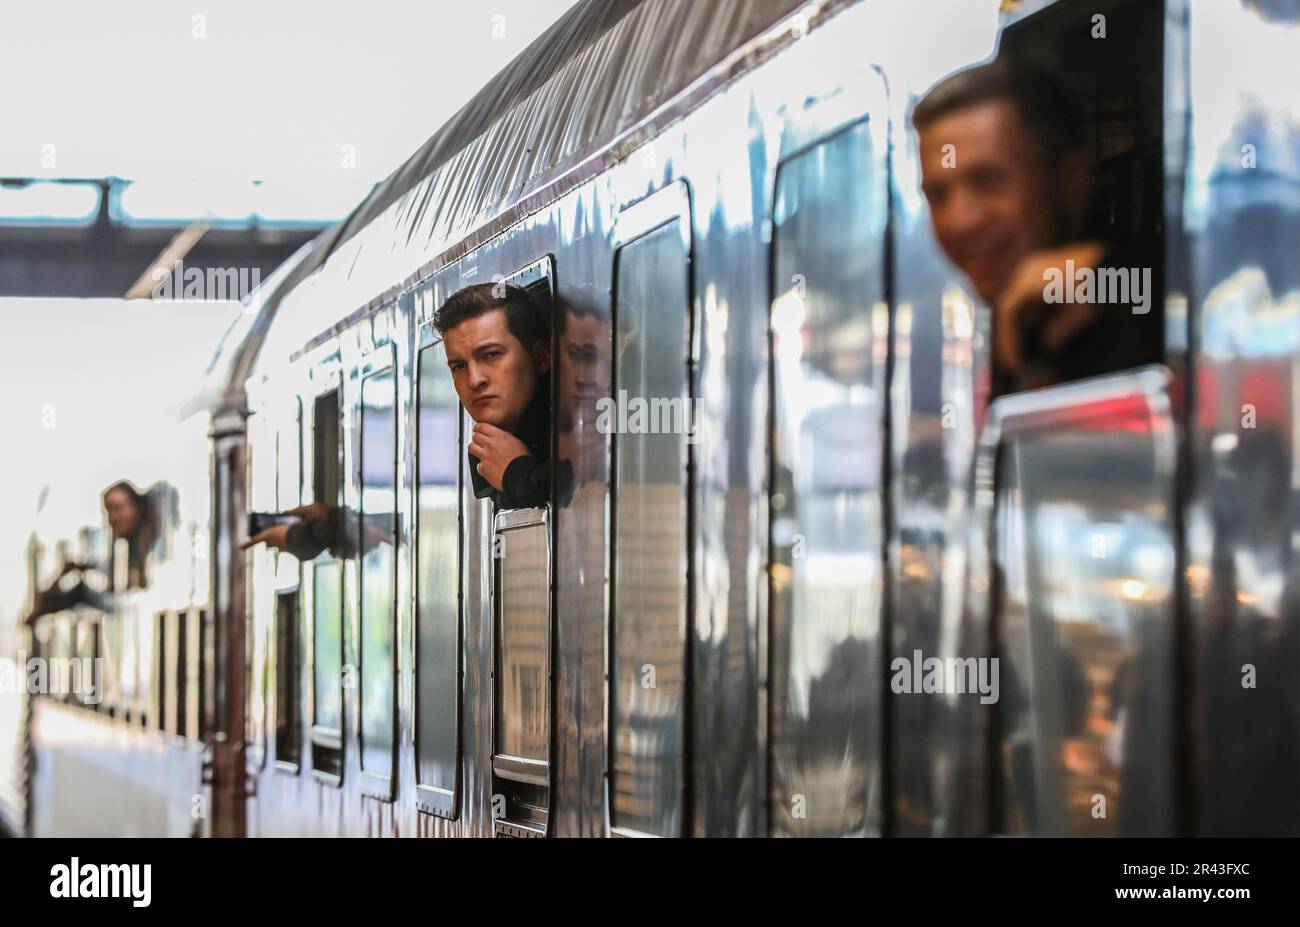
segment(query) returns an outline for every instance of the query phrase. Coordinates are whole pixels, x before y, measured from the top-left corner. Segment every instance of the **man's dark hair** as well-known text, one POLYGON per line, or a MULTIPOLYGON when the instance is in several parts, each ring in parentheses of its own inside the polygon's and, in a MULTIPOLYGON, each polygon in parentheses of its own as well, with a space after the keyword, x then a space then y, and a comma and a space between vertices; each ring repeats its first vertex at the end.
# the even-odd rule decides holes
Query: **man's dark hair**
POLYGON ((991 63, 975 66, 958 72, 939 82, 914 106, 911 123, 919 130, 948 114, 987 102, 1004 101, 1012 103, 1028 132, 1038 140, 1046 157, 1050 159, 1085 146, 1084 123, 1077 102, 1066 85, 1054 73, 1024 62, 1001 58, 991 63))
POLYGON ((449 297, 433 316, 433 326, 443 335, 468 320, 498 309, 504 309, 508 330, 529 350, 539 341, 549 349, 550 345, 548 320, 545 313, 522 288, 502 283, 483 283, 465 287, 449 297))

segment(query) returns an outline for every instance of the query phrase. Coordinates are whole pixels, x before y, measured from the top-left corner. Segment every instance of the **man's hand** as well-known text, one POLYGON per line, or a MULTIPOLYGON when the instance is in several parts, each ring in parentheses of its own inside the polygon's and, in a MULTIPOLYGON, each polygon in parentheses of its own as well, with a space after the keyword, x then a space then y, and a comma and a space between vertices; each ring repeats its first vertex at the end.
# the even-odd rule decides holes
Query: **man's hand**
POLYGON ((283 550, 287 547, 287 536, 290 525, 275 525, 264 530, 249 538, 241 545, 241 549, 245 550, 260 543, 265 543, 268 547, 283 550))
POLYGON ((503 490, 502 484, 504 472, 512 461, 522 456, 527 456, 529 452, 525 444, 515 436, 504 430, 486 423, 475 423, 469 446, 469 452, 480 461, 477 470, 498 492, 503 490))
MULTIPOLYGON (((263 530, 247 540, 240 547, 245 550, 260 543, 265 543, 269 547, 282 550, 287 549, 287 540, 289 525, 276 525, 263 530)), ((296 516, 305 522, 327 517, 330 507, 318 501, 309 504, 288 509, 284 513, 285 515, 296 516)))
POLYGON ((316 501, 308 504, 292 508, 286 510, 284 514, 288 515, 299 516, 302 520, 307 521, 325 517, 331 508, 320 501, 316 501))
MULTIPOLYGON (((1036 252, 1023 259, 1012 276, 1009 284, 998 298, 993 314, 994 342, 997 364, 1007 373, 1017 372, 1025 361, 1022 339, 1022 320, 1027 312, 1043 311, 1047 271, 1054 268, 1060 272, 1064 287, 1074 287, 1074 279, 1066 273, 1066 260, 1073 261, 1074 269, 1095 268, 1105 251, 1099 242, 1076 242, 1058 249, 1036 252)), ((1052 307, 1049 317, 1042 323, 1042 343, 1049 349, 1057 349, 1092 321, 1098 310, 1096 303, 1062 303, 1052 307)))

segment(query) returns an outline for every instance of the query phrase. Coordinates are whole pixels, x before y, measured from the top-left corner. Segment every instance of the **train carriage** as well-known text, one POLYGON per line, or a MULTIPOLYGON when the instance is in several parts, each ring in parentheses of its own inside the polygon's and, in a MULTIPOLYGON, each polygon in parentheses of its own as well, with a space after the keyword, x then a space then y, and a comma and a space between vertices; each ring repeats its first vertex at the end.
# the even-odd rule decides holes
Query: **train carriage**
POLYGON ((196 615, 182 675, 179 624, 133 675, 161 693, 163 709, 145 722, 65 704, 33 712, 28 800, 58 807, 64 792, 129 793, 149 774, 45 780, 64 714, 97 731, 127 765, 177 725, 177 679, 202 687, 183 741, 206 754, 155 807, 207 834, 424 836, 1201 835, 1300 832, 1300 606, 1295 563, 1297 303, 1294 252, 1300 226, 1300 100, 1281 63, 1300 53, 1300 7, 1283 1, 938 2, 587 0, 524 52, 340 224, 309 244, 265 283, 222 345, 187 428, 205 427, 210 456, 202 584, 160 610, 196 615), (1100 162, 1100 196, 1110 229, 1155 247, 1162 364, 1024 393, 990 396, 991 313, 937 248, 921 189, 912 103, 942 76, 1008 50, 1040 60, 1079 93, 1100 162), (541 509, 501 510, 472 492, 461 412, 431 315, 458 288, 496 280, 528 288, 552 318, 552 502, 541 509), (346 513, 347 542, 306 562, 261 546, 242 553, 250 515, 317 502, 346 513), (961 668, 997 658, 991 689, 925 694, 928 666, 961 668), (631 428, 626 405, 640 398, 680 415, 674 428, 631 428))

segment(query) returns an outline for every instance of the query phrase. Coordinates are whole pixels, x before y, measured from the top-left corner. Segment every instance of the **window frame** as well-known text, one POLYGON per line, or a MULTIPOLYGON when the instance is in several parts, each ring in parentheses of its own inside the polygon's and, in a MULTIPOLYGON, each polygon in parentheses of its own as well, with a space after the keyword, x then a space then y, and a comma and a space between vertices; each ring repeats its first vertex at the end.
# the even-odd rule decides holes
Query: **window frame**
MULTIPOLYGON (((763 806, 765 833, 771 836, 776 815, 772 790, 777 780, 774 718, 779 708, 773 695, 778 655, 775 638, 776 566, 778 508, 772 498, 780 492, 776 475, 781 458, 778 431, 778 365, 774 342, 773 309, 783 290, 777 278, 781 243, 776 217, 785 171, 806 156, 825 149, 864 127, 871 132, 872 122, 883 124, 884 146, 875 156, 879 187, 874 193, 881 198, 884 214, 880 245, 882 297, 887 315, 883 331, 872 339, 873 352, 881 341, 887 353, 876 371, 874 359, 871 377, 882 381, 880 420, 882 453, 880 474, 881 550, 873 552, 878 558, 880 592, 878 646, 888 656, 892 632, 889 574, 885 560, 892 535, 889 462, 891 455, 890 391, 893 373, 893 170, 888 140, 889 126, 887 88, 874 82, 867 90, 870 104, 847 111, 825 125, 816 119, 787 127, 797 142, 781 152, 771 175, 769 208, 766 217, 770 230, 765 246, 767 297, 766 310, 767 452, 765 536, 763 540, 765 583, 763 663, 764 718, 763 761, 765 768, 763 806)), ((873 696, 879 700, 877 749, 882 775, 893 766, 888 733, 889 702, 884 689, 888 678, 883 675, 873 696)), ((889 814, 888 796, 881 796, 876 830, 872 828, 872 808, 869 800, 865 808, 865 835, 879 835, 889 814)))
MULTIPOLYGON (((340 679, 340 725, 338 729, 320 725, 317 719, 316 659, 317 630, 316 609, 316 572, 320 564, 313 560, 302 565, 300 605, 306 627, 301 654, 306 676, 303 721, 308 737, 308 750, 313 778, 325 784, 340 788, 345 761, 346 706, 340 679), (327 750, 337 755, 338 773, 320 767, 317 761, 317 750, 327 750)), ((307 485, 309 460, 313 501, 320 501, 320 475, 317 471, 318 406, 321 400, 334 393, 337 416, 334 443, 336 482, 333 504, 342 510, 345 492, 344 445, 346 438, 343 426, 345 410, 341 371, 336 361, 312 370, 309 396, 311 412, 311 455, 307 456, 304 442, 303 481, 307 485)), ((346 586, 342 558, 331 557, 329 563, 339 564, 339 665, 346 666, 346 586)), ((303 404, 304 437, 307 404, 303 404)))
MULTIPOLYGON (((624 249, 665 228, 676 225, 685 247, 688 326, 686 368, 687 399, 693 402, 700 398, 698 381, 701 335, 695 274, 696 251, 693 230, 693 198, 688 181, 680 178, 623 207, 616 218, 611 263, 610 324, 615 347, 611 353, 610 396, 618 396, 618 289, 620 265, 624 249)), ((696 455, 694 444, 687 442, 685 462, 685 531, 686 591, 681 718, 681 826, 677 837, 692 833, 693 703, 692 667, 694 652, 697 512, 696 455)), ((604 782, 604 820, 606 836, 629 837, 656 836, 616 824, 613 804, 616 700, 616 679, 613 662, 616 651, 616 537, 618 513, 618 434, 609 434, 609 486, 607 582, 605 645, 606 740, 604 782)))
MULTIPOLYGON (((464 743, 463 716, 464 691, 465 585, 465 425, 466 413, 457 400, 456 454, 457 544, 455 573, 457 578, 455 652, 456 694, 453 708, 456 732, 454 750, 455 778, 451 790, 420 782, 420 718, 422 711, 420 680, 421 589, 423 580, 420 569, 419 494, 421 486, 421 420, 422 402, 421 387, 426 350, 443 344, 443 338, 433 326, 431 313, 427 320, 419 324, 414 355, 414 406, 413 474, 410 487, 413 518, 412 580, 414 649, 414 702, 412 740, 415 755, 416 803, 417 810, 452 820, 458 819, 463 777, 462 771, 464 743)), ((433 299, 434 288, 427 285, 420 290, 421 298, 433 299)), ((451 377, 444 362, 441 374, 451 377)))
POLYGON ((301 585, 288 589, 276 590, 275 625, 272 635, 275 657, 274 682, 274 709, 273 723, 270 727, 270 739, 273 747, 275 768, 290 775, 299 775, 302 763, 302 747, 303 719, 301 692, 303 647, 301 638, 302 624, 302 598, 301 585), (282 687, 283 655, 281 651, 281 611, 285 606, 285 599, 291 600, 292 614, 290 618, 295 656, 292 669, 292 679, 287 681, 296 692, 295 698, 296 710, 287 729, 293 736, 292 757, 281 756, 282 705, 281 701, 282 687))
MULTIPOLYGON (((299 775, 302 763, 302 736, 304 725, 302 697, 302 676, 304 650, 302 636, 304 622, 302 598, 303 564, 286 551, 277 554, 275 576, 275 603, 271 633, 272 672, 267 686, 273 707, 266 737, 275 769, 291 775, 299 775), (293 759, 280 757, 281 704, 280 700, 282 664, 280 625, 282 602, 292 595, 292 633, 295 652, 291 685, 296 704, 292 726, 297 735, 293 759), (291 583, 283 577, 288 559, 293 563, 293 575, 291 583)), ((276 510, 282 512, 302 504, 303 489, 306 484, 305 463, 306 452, 304 404, 296 386, 293 394, 286 399, 286 407, 292 410, 292 424, 287 423, 276 431, 276 510), (282 497, 282 461, 283 443, 287 436, 294 440, 296 480, 288 499, 282 497)))
MULTIPOLYGON (((360 787, 363 794, 381 801, 392 802, 395 796, 395 785, 399 769, 400 723, 399 707, 401 682, 399 671, 401 643, 398 633, 399 586, 400 564, 397 551, 400 535, 398 499, 401 489, 399 478, 402 423, 400 419, 401 384, 396 359, 396 345, 390 341, 365 354, 357 364, 355 373, 356 393, 349 404, 349 414, 355 422, 351 438, 354 453, 352 470, 357 500, 355 529, 359 543, 366 513, 364 506, 364 386, 367 379, 390 371, 393 378, 394 455, 391 461, 394 495, 393 523, 394 527, 390 609, 391 656, 390 669, 392 674, 390 768, 386 774, 364 768, 363 694, 365 682, 363 649, 365 632, 363 555, 359 545, 356 554, 356 635, 355 646, 357 683, 354 687, 355 736, 360 787)), ((345 717, 349 707, 344 703, 345 717)))

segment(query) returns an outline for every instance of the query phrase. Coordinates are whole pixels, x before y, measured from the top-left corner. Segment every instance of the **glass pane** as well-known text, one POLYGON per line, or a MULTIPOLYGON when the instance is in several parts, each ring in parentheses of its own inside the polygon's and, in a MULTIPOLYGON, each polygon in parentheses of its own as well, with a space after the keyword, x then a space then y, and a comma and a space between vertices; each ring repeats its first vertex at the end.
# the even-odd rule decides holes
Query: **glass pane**
POLYGON ((612 824, 641 832, 668 836, 680 833, 683 788, 684 684, 687 606, 687 445, 694 422, 688 378, 690 321, 688 249, 676 221, 624 247, 618 256, 616 317, 618 353, 615 365, 615 417, 606 426, 614 435, 616 496, 614 538, 613 632, 611 696, 613 700, 612 824))
POLYGON ((277 677, 276 706, 276 759, 297 764, 300 757, 299 688, 298 622, 299 618, 298 595, 296 591, 277 595, 276 626, 277 639, 275 665, 277 677))
POLYGON ((498 647, 500 704, 496 716, 498 754, 539 761, 548 760, 549 680, 549 573, 547 526, 541 524, 502 532, 501 624, 498 647))
POLYGON ((361 479, 360 660, 361 666, 360 697, 361 769, 381 775, 391 775, 395 724, 394 716, 395 674, 394 652, 395 534, 395 465, 396 455, 395 378, 392 369, 366 377, 362 385, 361 424, 361 479))
POLYGON ((459 634, 459 474, 461 455, 459 440, 460 405, 446 365, 444 348, 440 343, 421 350, 419 370, 417 590, 418 622, 417 645, 417 734, 418 782, 451 791, 455 788, 457 765, 459 634))
POLYGON ((314 499, 331 506, 340 505, 339 460, 339 417, 338 392, 335 390, 316 398, 314 413, 314 499))
POLYGON ((878 826, 880 714, 881 496, 883 370, 887 332, 883 321, 885 192, 866 122, 785 163, 778 175, 775 215, 774 295, 771 323, 774 368, 771 605, 771 833, 804 836, 862 834, 878 826))
POLYGON ((342 708, 341 704, 342 684, 342 632, 341 567, 338 561, 328 560, 315 563, 313 589, 314 615, 314 725, 337 731, 342 730, 342 708))
POLYGON ((1005 833, 1090 836, 1167 834, 1172 832, 1173 672, 1172 608, 1174 553, 1169 506, 1173 477, 1160 466, 1159 444, 1172 433, 1172 421, 1151 416, 1141 396, 1070 411, 1069 420, 1004 437, 996 519, 998 564, 1003 578, 1000 608, 1001 654, 997 708, 1000 722, 1004 820, 996 823, 1005 833))

